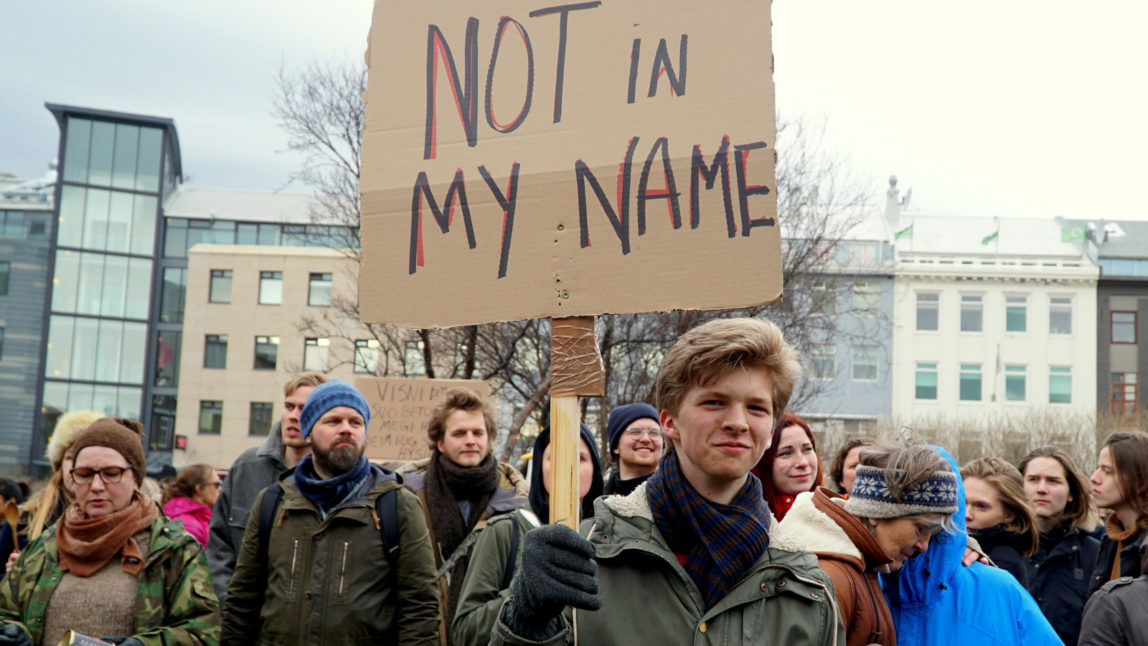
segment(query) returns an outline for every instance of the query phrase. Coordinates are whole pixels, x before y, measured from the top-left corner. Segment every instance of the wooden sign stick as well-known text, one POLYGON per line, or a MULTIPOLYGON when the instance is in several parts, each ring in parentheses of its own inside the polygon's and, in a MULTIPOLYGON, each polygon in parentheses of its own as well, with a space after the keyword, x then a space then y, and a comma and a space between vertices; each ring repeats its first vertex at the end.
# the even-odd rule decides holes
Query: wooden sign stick
POLYGON ((605 387, 602 361, 596 341, 594 317, 551 318, 551 359, 550 448, 551 481, 550 492, 550 524, 564 524, 577 531, 581 505, 579 497, 579 463, 580 417, 579 396, 603 396, 605 387))

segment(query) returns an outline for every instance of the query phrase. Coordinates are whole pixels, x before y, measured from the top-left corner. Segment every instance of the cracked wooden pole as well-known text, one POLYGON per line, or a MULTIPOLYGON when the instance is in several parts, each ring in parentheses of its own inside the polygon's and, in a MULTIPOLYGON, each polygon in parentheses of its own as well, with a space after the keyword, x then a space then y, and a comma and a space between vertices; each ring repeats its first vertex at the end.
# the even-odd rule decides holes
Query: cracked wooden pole
POLYGON ((595 334, 595 317, 551 318, 550 475, 550 524, 565 524, 576 531, 580 520, 579 477, 579 463, 580 417, 579 396, 593 396, 600 397, 604 395, 604 372, 595 334))

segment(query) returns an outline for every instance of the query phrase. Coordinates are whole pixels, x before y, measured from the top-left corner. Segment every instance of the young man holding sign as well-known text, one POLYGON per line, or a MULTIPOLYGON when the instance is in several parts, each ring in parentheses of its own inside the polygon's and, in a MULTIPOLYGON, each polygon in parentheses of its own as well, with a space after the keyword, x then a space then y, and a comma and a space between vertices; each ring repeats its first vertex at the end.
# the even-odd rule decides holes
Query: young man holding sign
POLYGON ((689 331, 671 349, 657 378, 656 393, 661 425, 675 449, 647 482, 628 496, 598 499, 594 519, 582 524, 584 538, 562 525, 548 525, 528 532, 524 538, 521 565, 492 636, 492 643, 568 643, 574 634, 567 608, 577 608, 577 638, 584 644, 658 644, 662 646, 708 643, 844 644, 831 582, 799 540, 776 526, 763 499, 760 482, 749 471, 767 450, 774 421, 784 410, 800 370, 795 354, 774 324, 752 319, 716 320, 689 331), (634 631, 633 618, 650 614, 657 618, 634 631))

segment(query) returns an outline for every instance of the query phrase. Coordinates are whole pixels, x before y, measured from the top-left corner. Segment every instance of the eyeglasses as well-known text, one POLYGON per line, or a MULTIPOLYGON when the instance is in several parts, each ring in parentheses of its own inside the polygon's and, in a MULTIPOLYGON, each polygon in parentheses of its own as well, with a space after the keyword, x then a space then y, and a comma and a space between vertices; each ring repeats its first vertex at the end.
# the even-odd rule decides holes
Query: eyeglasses
POLYGON ((221 488, 222 484, 221 481, 215 481, 213 482, 205 483, 207 487, 208 486, 217 488, 221 488))
POLYGON ((624 431, 624 435, 635 440, 639 439, 648 434, 652 440, 662 437, 662 432, 660 427, 646 427, 644 428, 631 428, 624 431))
POLYGON ((97 474, 105 484, 113 484, 117 483, 122 479, 124 472, 132 469, 132 466, 117 467, 119 466, 109 466, 97 470, 87 467, 80 467, 71 469, 70 473, 73 479, 76 484, 89 484, 97 474))

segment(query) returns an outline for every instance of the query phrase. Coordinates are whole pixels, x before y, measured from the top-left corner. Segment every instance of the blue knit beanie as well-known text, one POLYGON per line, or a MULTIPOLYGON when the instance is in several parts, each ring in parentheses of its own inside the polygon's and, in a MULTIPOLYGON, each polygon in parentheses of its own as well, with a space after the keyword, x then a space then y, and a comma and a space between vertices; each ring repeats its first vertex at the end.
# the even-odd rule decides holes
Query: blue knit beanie
POLYGON ((607 425, 607 436, 611 453, 616 449, 623 431, 636 420, 649 418, 659 423, 658 411, 652 406, 646 403, 633 403, 616 407, 609 414, 607 425))
POLYGON ((364 425, 364 430, 369 427, 370 415, 370 408, 366 400, 360 392, 345 382, 337 380, 332 380, 313 389, 305 402, 300 419, 300 425, 303 437, 307 438, 311 431, 313 426, 324 413, 338 406, 345 406, 355 409, 363 417, 364 425))

